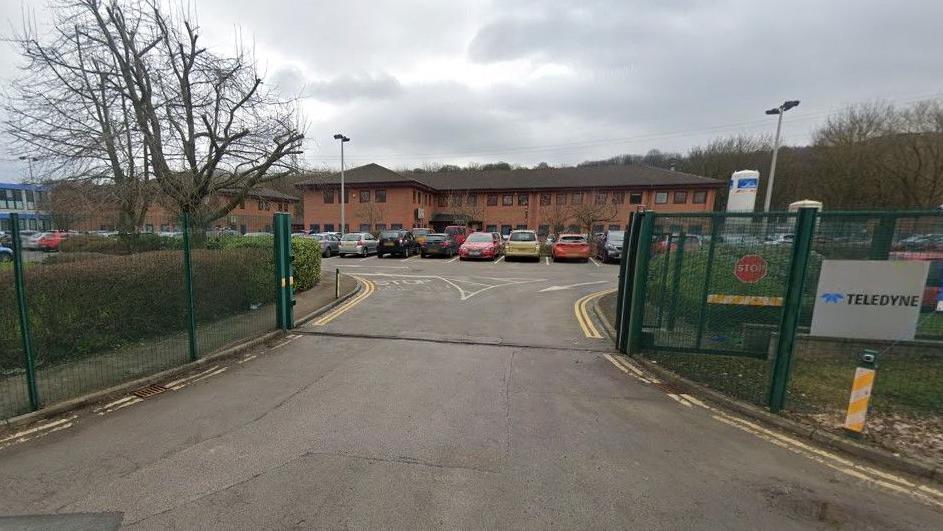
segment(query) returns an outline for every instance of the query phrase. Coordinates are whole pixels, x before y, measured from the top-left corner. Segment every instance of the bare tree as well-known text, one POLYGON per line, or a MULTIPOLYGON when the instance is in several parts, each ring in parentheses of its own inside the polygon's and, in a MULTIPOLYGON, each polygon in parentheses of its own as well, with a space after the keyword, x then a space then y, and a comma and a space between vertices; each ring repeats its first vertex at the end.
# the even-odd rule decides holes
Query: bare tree
POLYGON ((484 211, 483 198, 480 194, 466 190, 451 190, 446 195, 446 200, 447 206, 444 212, 452 215, 458 219, 463 219, 465 223, 476 221, 481 223, 484 211))
POLYGON ((160 0, 121 2, 117 0, 63 0, 92 19, 90 23, 77 27, 83 38, 100 43, 118 73, 108 79, 127 101, 133 112, 136 127, 148 152, 150 165, 161 191, 180 211, 195 214, 203 221, 217 219, 232 210, 256 186, 296 171, 297 155, 301 154, 303 134, 293 102, 283 100, 264 87, 252 57, 241 48, 231 57, 214 54, 199 43, 199 29, 183 11, 171 17, 162 12, 160 0), (223 190, 235 191, 221 206, 210 207, 208 198, 223 190))
POLYGON ((120 74, 117 64, 100 41, 86 31, 95 19, 72 0, 62 0, 53 5, 54 18, 50 34, 41 36, 31 18, 25 18, 22 30, 11 38, 24 62, 20 76, 13 82, 11 93, 4 103, 6 131, 13 140, 11 147, 16 154, 39 158, 40 175, 51 185, 63 181, 104 184, 109 191, 109 200, 117 204, 117 226, 123 232, 135 232, 142 223, 151 200, 152 188, 149 184, 148 153, 136 123, 130 99, 114 83, 120 74))
POLYGON ((356 216, 364 223, 369 224, 370 228, 369 231, 374 232, 377 224, 383 222, 386 215, 386 208, 374 202, 369 203, 361 203, 357 209, 356 216))
POLYGON ((556 201, 555 196, 549 205, 539 205, 540 219, 549 225, 551 233, 559 234, 565 230, 570 224, 572 217, 569 207, 565 204, 556 201))
POLYGON ((617 209, 608 199, 608 195, 602 195, 605 193, 593 190, 583 194, 582 200, 575 204, 571 203, 569 210, 569 218, 573 220, 575 224, 588 233, 591 233, 594 225, 609 222, 614 220, 617 214, 617 209))

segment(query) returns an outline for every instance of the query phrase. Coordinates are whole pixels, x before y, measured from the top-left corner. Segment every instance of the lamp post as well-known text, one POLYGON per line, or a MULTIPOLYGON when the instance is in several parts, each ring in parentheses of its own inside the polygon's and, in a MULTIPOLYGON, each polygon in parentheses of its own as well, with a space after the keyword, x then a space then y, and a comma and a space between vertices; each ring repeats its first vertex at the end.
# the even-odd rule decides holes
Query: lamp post
POLYGON ((799 105, 800 100, 788 100, 778 107, 767 110, 764 114, 771 115, 778 115, 777 129, 775 137, 771 163, 764 204, 764 212, 768 212, 770 208, 772 193, 774 182, 779 145, 783 114, 787 111, 799 105))
POLYGON ((351 139, 341 134, 335 134, 333 138, 340 141, 341 153, 341 167, 340 190, 340 196, 341 218, 339 231, 342 235, 345 234, 345 207, 346 199, 344 175, 345 168, 344 163, 344 143, 349 142, 351 139))
POLYGON ((33 173, 32 161, 39 161, 39 157, 23 156, 19 156, 18 159, 20 160, 24 160, 28 161, 28 164, 30 181, 32 184, 34 178, 33 173))

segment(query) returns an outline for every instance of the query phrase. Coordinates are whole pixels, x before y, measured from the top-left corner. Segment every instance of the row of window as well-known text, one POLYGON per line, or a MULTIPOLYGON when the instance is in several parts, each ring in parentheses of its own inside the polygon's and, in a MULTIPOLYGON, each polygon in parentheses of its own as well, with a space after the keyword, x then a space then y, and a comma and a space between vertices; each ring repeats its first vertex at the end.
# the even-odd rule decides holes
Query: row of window
MULTIPOLYGON (((37 219, 33 218, 29 219, 20 218, 19 221, 19 230, 30 230, 47 231, 52 229, 52 225, 50 220, 46 218, 41 218, 37 219)), ((0 219, 0 231, 8 232, 12 230, 11 219, 0 219)))
MULTIPOLYGON (((688 201, 688 191, 676 191, 672 193, 672 204, 686 204, 688 201)), ((691 195, 691 202, 694 204, 706 204, 707 192, 705 191, 694 191, 691 195)), ((655 204, 668 204, 669 192, 655 192, 655 204)))
POLYGON ((37 203, 42 203, 45 198, 45 192, 41 191, 10 189, 0 189, 0 207, 9 210, 26 210, 31 211, 36 210, 37 203))
MULTIPOLYGON (((373 190, 373 201, 377 203, 386 203, 387 199, 387 191, 382 189, 373 190)), ((323 190, 323 202, 326 204, 333 204, 335 201, 335 190, 323 190)), ((371 202, 371 190, 361 190, 358 195, 360 203, 367 203, 371 202)), ((350 196, 352 192, 348 192, 345 200, 345 204, 350 203, 350 196)))
MULTIPOLYGON (((289 212, 289 204, 286 202, 277 201, 279 202, 272 202, 265 199, 257 199, 257 206, 259 211, 271 211, 273 204, 276 208, 276 212, 289 212)), ((240 208, 245 208, 244 202, 240 202, 240 208)))

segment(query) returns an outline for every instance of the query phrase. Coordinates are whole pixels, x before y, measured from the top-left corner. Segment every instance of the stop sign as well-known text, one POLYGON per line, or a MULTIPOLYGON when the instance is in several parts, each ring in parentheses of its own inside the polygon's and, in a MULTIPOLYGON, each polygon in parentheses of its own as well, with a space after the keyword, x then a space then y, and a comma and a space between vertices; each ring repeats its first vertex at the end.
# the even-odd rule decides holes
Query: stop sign
POLYGON ((735 267, 734 272, 737 279, 744 283, 748 283, 752 284, 758 282, 767 276, 768 270, 768 263, 764 258, 758 255, 745 255, 738 260, 735 267))

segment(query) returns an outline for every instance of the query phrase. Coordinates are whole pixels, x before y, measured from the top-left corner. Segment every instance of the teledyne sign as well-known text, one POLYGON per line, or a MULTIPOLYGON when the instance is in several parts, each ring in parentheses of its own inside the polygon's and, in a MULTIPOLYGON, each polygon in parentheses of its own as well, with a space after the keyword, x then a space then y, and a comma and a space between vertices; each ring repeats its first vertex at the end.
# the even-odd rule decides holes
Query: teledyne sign
POLYGON ((929 263, 925 261, 871 261, 825 260, 822 266, 813 313, 811 335, 834 337, 897 340, 912 340, 915 336, 920 309, 928 274, 929 263))

